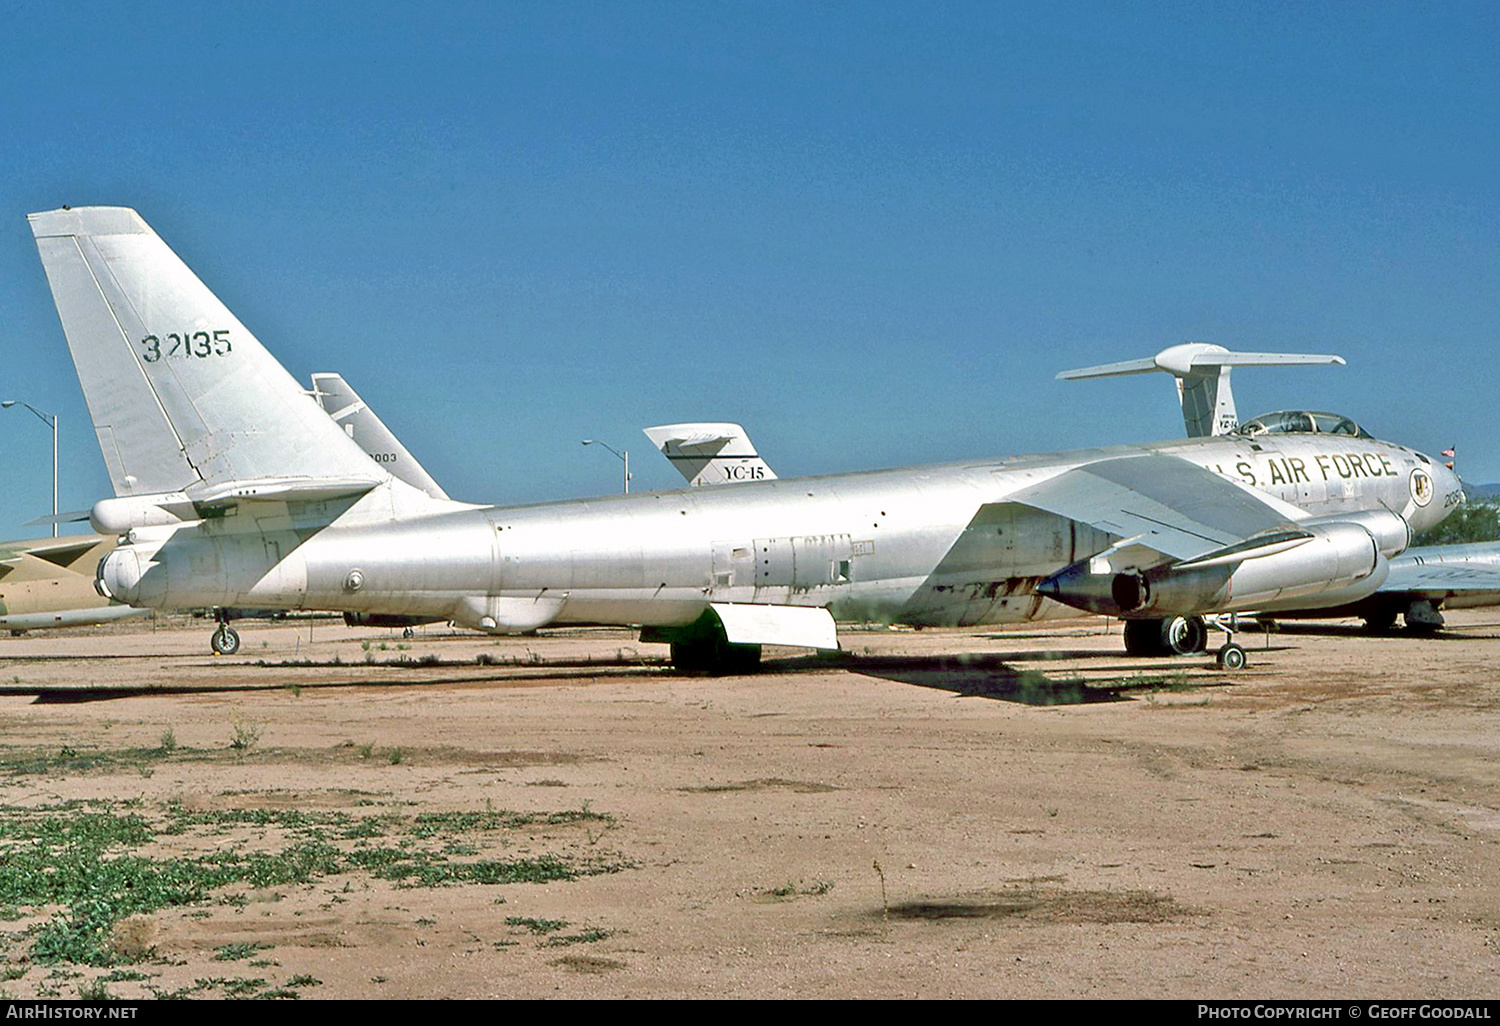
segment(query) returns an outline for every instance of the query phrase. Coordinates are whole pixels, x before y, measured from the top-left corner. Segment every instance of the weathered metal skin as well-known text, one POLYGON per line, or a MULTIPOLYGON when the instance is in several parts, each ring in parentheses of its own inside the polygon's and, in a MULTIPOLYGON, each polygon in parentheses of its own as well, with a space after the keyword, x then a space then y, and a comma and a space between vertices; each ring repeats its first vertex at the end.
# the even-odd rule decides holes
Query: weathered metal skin
POLYGON ((1375 538, 1359 524, 1332 524, 1315 529, 1315 538, 1293 550, 1263 559, 1246 560, 1220 582, 1216 573, 1208 568, 1177 573, 1161 567, 1149 573, 1155 576, 1146 604, 1137 613, 1209 613, 1224 609, 1249 608, 1270 611, 1293 604, 1304 608, 1326 591, 1342 591, 1361 581, 1372 594, 1385 580, 1390 567, 1375 538))
MULTIPOLYGON (((115 494, 92 511, 97 528, 127 540, 99 565, 97 584, 107 595, 142 606, 235 609, 324 609, 388 617, 447 619, 488 631, 520 631, 555 622, 603 622, 686 629, 655 631, 693 662, 733 663, 760 644, 837 645, 832 617, 959 625, 1025 620, 1068 613, 1040 590, 1079 604, 1058 573, 1087 559, 1087 572, 1156 587, 1153 614, 1222 603, 1235 610, 1254 599, 1328 589, 1353 602, 1369 586, 1383 558, 1462 499, 1452 472, 1409 450, 1371 439, 1346 419, 1291 411, 1247 424, 1246 432, 1152 446, 1062 454, 509 508, 466 506, 405 471, 398 452, 366 449, 345 431, 358 397, 330 383, 322 407, 140 217, 127 207, 67 207, 28 216, 115 494), (1318 570, 1306 565, 1314 537, 1328 543, 1318 570)), ((1187 362, 1181 348, 1149 366, 1196 372, 1203 347, 1187 362)), ((1215 367, 1247 358, 1218 351, 1215 367)))
MULTIPOLYGON (((100 590, 124 602, 155 607, 248 606, 440 617, 489 631, 526 630, 546 623, 597 622, 669 626, 691 624, 712 601, 828 606, 837 619, 866 619, 929 625, 1015 622, 1074 612, 1036 593, 1039 580, 1120 540, 1116 536, 1018 504, 1005 504, 1006 496, 1095 460, 1143 451, 1135 447, 747 484, 728 490, 695 489, 511 507, 470 507, 428 499, 398 481, 385 482, 328 522, 327 509, 248 502, 231 517, 137 530, 99 566, 100 590)), ((1157 444, 1145 450, 1179 457, 1323 517, 1396 510, 1412 532, 1443 519, 1459 486, 1451 471, 1404 447, 1381 441, 1290 435, 1255 439, 1230 436, 1157 444)), ((1374 561, 1363 576, 1329 578, 1326 589, 1345 603, 1361 595, 1357 582, 1375 580, 1374 561)), ((1218 600, 1204 580, 1177 590, 1193 612, 1218 600)), ((1254 571, 1261 591, 1277 592, 1276 572, 1269 564, 1254 571)), ((1382 542, 1355 525, 1370 551, 1378 557, 1382 542)), ((1299 605, 1316 605, 1320 596, 1303 587, 1299 605)), ((1176 606, 1152 604, 1152 612, 1182 612, 1176 606)))

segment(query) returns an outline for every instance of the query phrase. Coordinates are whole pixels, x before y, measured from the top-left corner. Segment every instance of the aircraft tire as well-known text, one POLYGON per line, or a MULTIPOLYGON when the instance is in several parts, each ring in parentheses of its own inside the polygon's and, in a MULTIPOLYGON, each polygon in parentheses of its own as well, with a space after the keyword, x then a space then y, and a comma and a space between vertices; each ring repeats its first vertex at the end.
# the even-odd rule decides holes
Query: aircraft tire
POLYGON ((712 663, 713 642, 707 639, 695 639, 691 641, 672 642, 670 648, 672 662, 675 669, 680 672, 690 674, 707 673, 712 663))
POLYGON ((1124 621, 1123 636, 1126 653, 1133 656, 1156 656, 1165 655, 1168 651, 1162 641, 1164 633, 1164 622, 1156 619, 1143 619, 1124 621))
POLYGON ((227 624, 221 624, 211 637, 211 648, 216 654, 227 655, 232 655, 236 653, 240 645, 240 638, 237 632, 227 624))
POLYGON ((1229 643, 1217 651, 1216 663, 1219 668, 1231 672, 1243 669, 1247 662, 1247 653, 1239 644, 1229 643))
POLYGON ((680 672, 691 674, 717 676, 751 673, 758 668, 762 653, 761 645, 732 644, 719 637, 711 637, 671 643, 671 657, 675 668, 680 672))
POLYGON ((1163 651, 1172 655, 1191 655, 1204 652, 1207 646, 1207 628, 1203 618, 1195 616, 1173 616, 1160 621, 1160 644, 1163 651))

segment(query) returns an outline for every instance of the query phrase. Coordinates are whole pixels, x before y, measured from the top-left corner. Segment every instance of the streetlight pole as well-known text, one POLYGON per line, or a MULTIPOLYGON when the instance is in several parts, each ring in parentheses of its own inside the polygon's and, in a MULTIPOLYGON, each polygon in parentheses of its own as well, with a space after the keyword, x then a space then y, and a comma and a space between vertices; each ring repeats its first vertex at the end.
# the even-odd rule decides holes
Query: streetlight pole
POLYGON ((50 427, 52 432, 52 516, 52 537, 57 538, 59 526, 57 521, 58 507, 58 427, 56 415, 42 412, 30 404, 23 401, 7 400, 0 402, 0 408, 7 409, 19 404, 25 407, 50 427))
POLYGON ((581 444, 585 446, 596 444, 601 446, 623 461, 623 493, 628 494, 631 476, 629 469, 629 452, 617 450, 605 443, 594 439, 584 439, 581 444))

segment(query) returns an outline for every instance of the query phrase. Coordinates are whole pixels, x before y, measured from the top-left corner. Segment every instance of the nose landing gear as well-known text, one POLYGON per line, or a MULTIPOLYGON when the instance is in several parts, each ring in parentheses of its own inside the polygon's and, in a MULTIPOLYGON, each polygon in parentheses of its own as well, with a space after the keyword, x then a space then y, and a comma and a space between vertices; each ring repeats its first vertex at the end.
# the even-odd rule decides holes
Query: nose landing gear
POLYGON ((220 655, 232 655, 236 653, 240 645, 240 638, 237 632, 230 624, 228 618, 221 612, 218 618, 218 626, 211 637, 211 647, 214 653, 220 655))
POLYGON ((1193 655, 1207 651, 1209 630, 1222 630, 1226 636, 1226 642, 1215 652, 1216 666, 1230 672, 1243 669, 1247 662, 1246 650, 1233 641, 1233 632, 1238 628, 1234 616, 1207 616, 1176 616, 1159 619, 1126 620, 1124 626, 1124 641, 1127 654, 1141 656, 1193 655))

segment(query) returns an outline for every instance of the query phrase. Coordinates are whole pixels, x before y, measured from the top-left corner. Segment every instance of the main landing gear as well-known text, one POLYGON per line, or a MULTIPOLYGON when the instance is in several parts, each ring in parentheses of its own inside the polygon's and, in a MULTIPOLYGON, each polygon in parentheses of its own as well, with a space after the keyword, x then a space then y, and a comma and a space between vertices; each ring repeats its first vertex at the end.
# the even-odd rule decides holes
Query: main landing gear
POLYGON ((1227 636, 1225 644, 1216 651, 1216 664, 1222 669, 1233 671, 1241 669, 1248 663, 1245 649, 1233 641, 1233 631, 1237 628, 1232 617, 1175 616, 1161 619, 1138 619, 1124 621, 1124 640, 1127 653, 1137 656, 1193 655, 1207 651, 1209 629, 1223 630, 1227 636))
POLYGON ((643 642, 666 642, 670 644, 672 663, 679 672, 714 676, 748 674, 758 670, 762 654, 762 646, 758 644, 736 644, 728 641, 722 624, 712 610, 707 610, 695 623, 676 628, 644 627, 640 636, 643 642))
POLYGON ((227 616, 220 612, 218 616, 218 625, 211 637, 211 647, 215 654, 224 655, 232 655, 236 653, 240 645, 240 638, 237 632, 230 624, 227 616))

